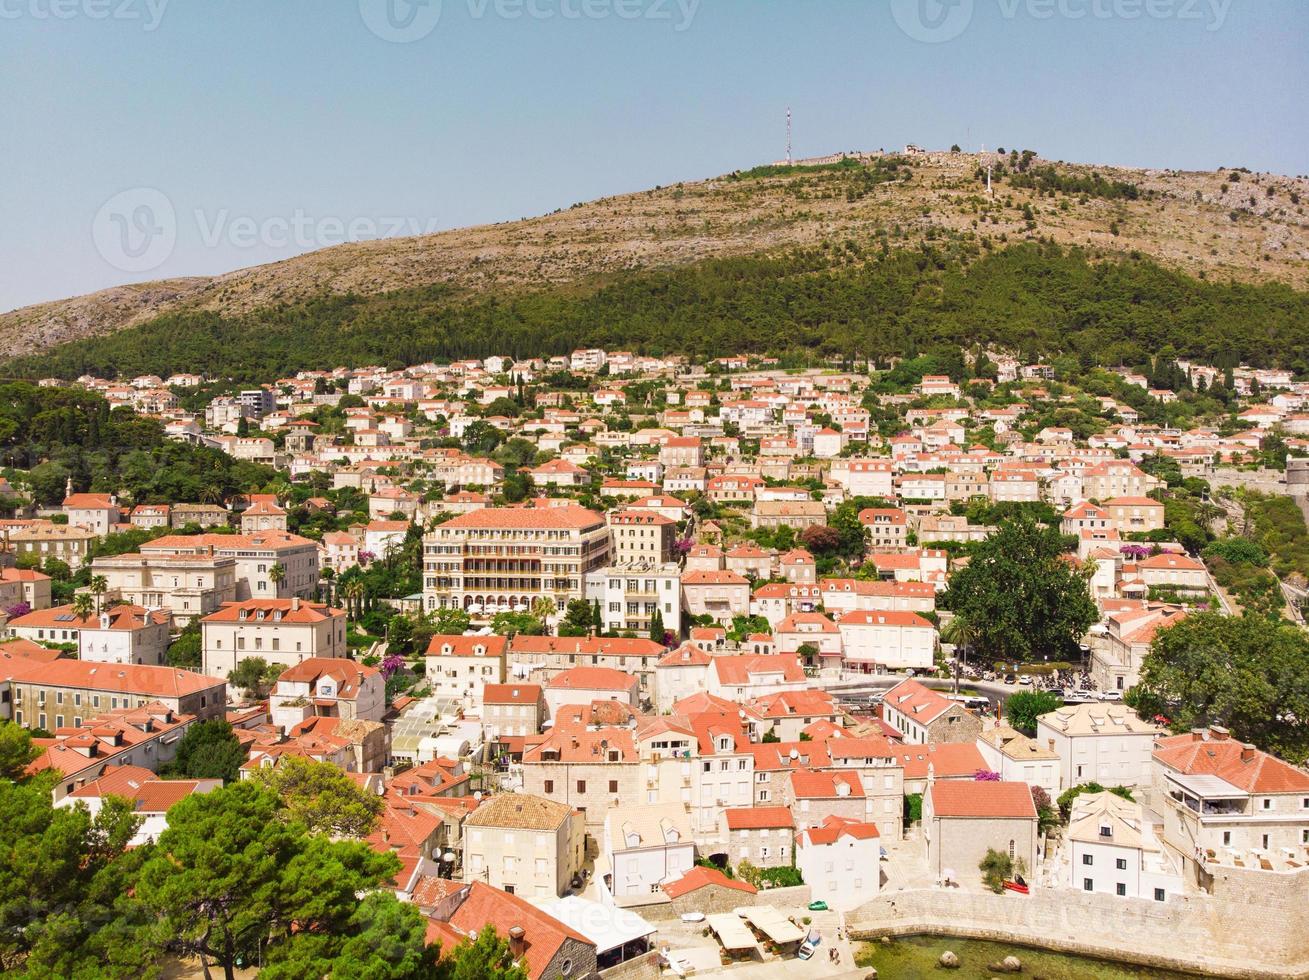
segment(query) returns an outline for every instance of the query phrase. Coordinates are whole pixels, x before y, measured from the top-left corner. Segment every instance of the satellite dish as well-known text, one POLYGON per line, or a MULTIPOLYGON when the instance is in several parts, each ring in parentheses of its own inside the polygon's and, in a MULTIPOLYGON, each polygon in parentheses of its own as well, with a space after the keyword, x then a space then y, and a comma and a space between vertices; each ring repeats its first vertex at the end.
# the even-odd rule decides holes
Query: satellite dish
POLYGON ((792 761, 799 759, 799 754, 798 749, 792 748, 790 751, 789 756, 792 761))
POLYGON ((475 801, 479 803, 482 801, 483 795, 480 790, 474 793, 474 797, 475 801))
POLYGON ((451 851, 446 851, 442 856, 442 861, 448 863, 454 863, 456 855, 451 851))

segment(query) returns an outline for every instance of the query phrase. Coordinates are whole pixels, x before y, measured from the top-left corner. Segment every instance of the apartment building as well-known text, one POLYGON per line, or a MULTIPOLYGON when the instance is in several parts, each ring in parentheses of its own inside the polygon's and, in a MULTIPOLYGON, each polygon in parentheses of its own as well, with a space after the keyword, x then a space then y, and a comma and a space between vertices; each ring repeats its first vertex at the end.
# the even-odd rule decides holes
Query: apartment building
POLYGON ((424 608, 461 608, 482 619, 504 610, 526 610, 536 598, 549 597, 562 609, 570 599, 583 598, 586 574, 610 563, 610 532, 603 515, 574 505, 554 507, 486 508, 458 516, 434 528, 424 539, 424 608))
POLYGON ((506 653, 509 641, 504 636, 467 636, 438 634, 432 637, 425 653, 425 674, 433 696, 454 698, 466 707, 481 703, 485 686, 503 683, 506 676, 506 653))
MULTIPOLYGON (((118 767, 134 765, 153 772, 174 759, 178 744, 191 724, 198 720, 195 716, 179 713, 161 702, 146 702, 137 707, 101 712, 69 726, 58 726, 52 741, 44 746, 29 768, 30 772, 57 772, 61 776, 52 786, 53 803, 58 807, 70 796, 118 767)), ((183 793, 190 792, 187 787, 177 786, 183 793)))
POLYGON ((1151 759, 1157 737, 1165 732, 1160 726, 1140 719, 1132 709, 1120 704, 1068 705, 1038 717, 1036 740, 1054 751, 1060 760, 1060 790, 1088 782, 1097 782, 1106 787, 1146 785, 1150 780, 1151 759))
POLYGON ((908 539, 908 519, 904 511, 897 508, 868 508, 859 512, 858 521, 868 529, 868 546, 880 550, 898 550, 907 547, 908 539))
POLYGON ((843 662, 847 669, 874 672, 892 671, 906 669, 924 670, 932 668, 937 644, 937 631, 932 623, 915 612, 852 610, 841 616, 837 623, 843 650, 843 662))
POLYGON ((1060 760, 1058 753, 1048 746, 1019 732, 1007 724, 999 724, 979 734, 976 743, 989 771, 998 773, 1003 781, 1023 782, 1043 788, 1053 800, 1061 793, 1060 760))
POLYGON ((386 712, 385 679, 378 668, 363 665, 349 659, 310 657, 282 672, 270 694, 269 706, 273 725, 285 733, 309 719, 320 718, 380 722, 386 712))
POLYGON ((303 599, 312 595, 319 583, 319 545, 312 540, 283 531, 268 531, 249 534, 203 534, 192 536, 175 535, 162 537, 142 545, 139 551, 144 555, 186 555, 234 559, 235 602, 250 599, 281 599, 297 596, 303 599), (273 571, 278 565, 281 569, 280 574, 273 571))
POLYGON ((587 705, 597 701, 616 701, 635 710, 640 707, 640 687, 638 678, 634 675, 621 670, 603 667, 579 666, 566 669, 554 675, 545 686, 545 697, 547 712, 551 718, 556 718, 564 705, 587 705))
POLYGON ((252 599, 224 604, 220 609, 201 620, 203 672, 219 677, 226 677, 247 657, 259 657, 268 662, 290 667, 312 657, 338 658, 347 656, 345 611, 295 597, 288 599, 252 599))
POLYGON ((1309 774, 1271 755, 1235 739, 1222 727, 1212 726, 1207 730, 1158 738, 1151 758, 1151 798, 1162 811, 1164 840, 1185 858, 1188 880, 1203 885, 1205 868, 1213 863, 1242 863, 1250 867, 1271 867, 1274 857, 1302 852, 1309 839, 1309 774))
POLYGON ((677 527, 675 521, 651 508, 620 510, 610 514, 608 520, 612 533, 612 561, 616 564, 640 563, 661 564, 672 560, 677 527))
POLYGON ((598 837, 608 810, 613 805, 632 805, 645 801, 639 758, 631 729, 610 727, 553 729, 539 743, 525 747, 522 763, 523 792, 565 805, 582 813, 589 832, 598 837))
POLYGON ((481 721, 489 743, 497 743, 507 749, 516 741, 518 751, 514 754, 521 755, 524 738, 538 733, 546 716, 543 689, 536 684, 506 683, 484 685, 482 689, 481 721))
POLYGON ((3 669, 9 680, 10 694, 6 715, 21 726, 50 730, 77 725, 104 712, 138 708, 158 702, 171 711, 204 719, 223 716, 226 702, 226 683, 222 679, 168 667, 144 665, 111 665, 67 659, 44 662, 17 658, 6 662, 3 669))
POLYGON ((877 824, 830 815, 820 825, 808 827, 797 836, 795 842, 795 865, 811 888, 813 896, 827 902, 829 907, 842 912, 852 911, 876 897, 880 890, 881 864, 881 836, 877 824))
POLYGON ((150 551, 95 558, 92 562, 92 574, 105 577, 108 588, 107 594, 135 605, 168 610, 182 626, 198 616, 209 615, 225 602, 235 601, 237 596, 237 563, 235 557, 220 557, 210 554, 154 552, 150 551))
POLYGON ((83 618, 76 613, 70 604, 33 611, 9 621, 8 630, 15 636, 38 643, 74 644, 82 660, 109 663, 142 664, 162 664, 168 644, 171 619, 167 611, 149 610, 138 606, 120 605, 83 618))
POLYGON ((605 881, 610 893, 617 899, 634 898, 659 893, 662 883, 681 879, 695 864, 695 844, 686 805, 678 803, 663 803, 610 809, 606 817, 605 831, 602 845, 609 870, 605 881))
POLYGON ((659 612, 665 630, 680 636, 682 621, 682 607, 680 569, 675 562, 631 562, 612 565, 592 572, 587 576, 586 599, 599 604, 605 631, 648 634, 654 613, 659 612))
POLYGON ((758 867, 767 868, 790 866, 793 858, 795 820, 789 808, 781 805, 767 806, 759 806, 726 808, 720 813, 719 836, 733 864, 748 861, 758 867))
POLYGON ((78 655, 81 660, 102 663, 160 665, 165 663, 173 619, 167 610, 152 610, 133 605, 117 605, 104 610, 78 629, 78 655))
POLYGON ((686 611, 691 617, 708 616, 725 625, 730 624, 734 617, 748 614, 750 606, 750 582, 744 577, 732 571, 697 570, 684 572, 681 579, 683 600, 686 611))
POLYGON ((113 494, 85 493, 72 493, 70 480, 70 491, 62 503, 62 511, 68 517, 68 526, 80 526, 88 529, 102 538, 123 520, 117 499, 113 494))
POLYGON ((1139 801, 1130 801, 1108 791, 1093 794, 1083 793, 1073 799, 1066 837, 1068 856, 1065 886, 1087 892, 1163 902, 1184 892, 1181 857, 1162 842, 1162 827, 1139 801))
POLYGON ((41 521, 10 532, 7 537, 9 547, 17 559, 27 557, 36 564, 43 565, 50 559, 62 560, 75 573, 89 560, 91 548, 100 537, 96 532, 79 525, 57 525, 41 521))
POLYGON ((35 570, 7 567, 0 569, 0 612, 10 610, 22 604, 26 604, 30 610, 41 610, 49 608, 51 604, 51 577, 35 570))
POLYGON ((972 743, 981 732, 981 720, 959 704, 909 678, 888 690, 884 696, 882 711, 883 720, 902 734, 906 742, 922 744, 931 743, 972 743))

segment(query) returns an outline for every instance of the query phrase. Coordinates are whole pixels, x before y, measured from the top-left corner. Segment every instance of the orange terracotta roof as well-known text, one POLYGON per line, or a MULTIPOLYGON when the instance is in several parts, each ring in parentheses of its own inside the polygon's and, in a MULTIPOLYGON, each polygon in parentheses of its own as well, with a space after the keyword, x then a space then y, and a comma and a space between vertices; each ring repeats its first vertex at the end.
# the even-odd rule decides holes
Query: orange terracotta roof
POLYGON ((1035 821, 1037 814, 1029 786, 1022 782, 962 781, 934 782, 928 791, 933 814, 938 817, 969 818, 1029 818, 1035 821))

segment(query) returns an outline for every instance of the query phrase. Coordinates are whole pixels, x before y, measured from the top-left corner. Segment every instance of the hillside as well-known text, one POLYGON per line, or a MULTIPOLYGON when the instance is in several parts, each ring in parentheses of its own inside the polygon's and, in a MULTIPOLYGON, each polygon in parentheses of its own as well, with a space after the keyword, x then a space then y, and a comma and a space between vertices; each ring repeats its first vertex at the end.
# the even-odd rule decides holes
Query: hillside
POLYGON ((121 287, 0 315, 0 348, 20 356, 149 322, 164 314, 217 314, 227 320, 334 296, 430 295, 430 286, 462 303, 568 287, 590 291, 624 273, 681 267, 708 259, 786 255, 827 244, 858 250, 915 248, 926 242, 972 242, 994 250, 1032 238, 1085 249, 1090 257, 1138 252, 1169 268, 1214 282, 1309 284, 1309 180, 1229 171, 1206 173, 1125 169, 1002 159, 993 200, 987 200, 974 155, 945 153, 913 158, 872 158, 868 164, 770 168, 604 199, 518 222, 469 228, 429 236, 345 245, 215 277, 178 279, 121 287))

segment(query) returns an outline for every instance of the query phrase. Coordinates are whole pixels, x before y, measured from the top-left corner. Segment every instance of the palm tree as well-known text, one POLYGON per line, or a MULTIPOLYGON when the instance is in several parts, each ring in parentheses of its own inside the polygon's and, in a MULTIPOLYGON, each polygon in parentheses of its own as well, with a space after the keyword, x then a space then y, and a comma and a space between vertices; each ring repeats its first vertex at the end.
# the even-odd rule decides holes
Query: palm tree
POLYGON ((107 578, 101 574, 91 577, 89 585, 91 591, 96 598, 96 613, 102 612, 103 600, 108 590, 107 578))
POLYGON ((355 578, 344 587, 343 593, 347 601, 347 613, 349 618, 357 620, 362 612, 362 602, 365 592, 365 588, 362 580, 355 578))
POLYGON ((979 632, 973 624, 964 616, 960 614, 955 614, 942 630, 940 636, 942 641, 952 644, 955 650, 954 693, 958 693, 960 674, 962 663, 973 643, 977 640, 979 632))
POLYGON ((280 594, 280 584, 285 580, 286 574, 286 568, 280 563, 275 563, 269 570, 269 578, 276 588, 275 591, 280 594))
POLYGON ((89 619, 95 610, 95 604, 91 595, 87 593, 83 592, 77 594, 74 598, 72 605, 72 612, 84 623, 89 619))
POLYGON ((551 598, 547 596, 540 596, 532 602, 530 611, 532 616, 547 625, 550 618, 556 614, 558 608, 556 602, 551 598))

